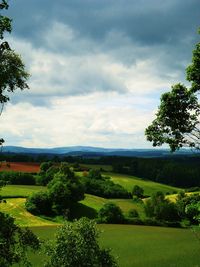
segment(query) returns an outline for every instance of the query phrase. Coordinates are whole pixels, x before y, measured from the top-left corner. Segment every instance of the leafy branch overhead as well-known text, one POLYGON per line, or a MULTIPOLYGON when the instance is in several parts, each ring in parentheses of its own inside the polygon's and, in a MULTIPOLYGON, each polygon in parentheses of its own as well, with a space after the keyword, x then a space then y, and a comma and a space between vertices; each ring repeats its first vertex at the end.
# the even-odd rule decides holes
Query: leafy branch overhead
POLYGON ((146 136, 148 141, 152 142, 154 146, 160 146, 166 143, 170 148, 172 152, 183 147, 188 147, 198 149, 200 149, 200 104, 199 105, 197 94, 200 90, 200 44, 199 42, 193 52, 192 62, 186 70, 187 74, 186 78, 191 83, 191 87, 189 88, 180 83, 173 85, 171 91, 163 94, 161 97, 161 103, 158 110, 156 114, 156 119, 152 123, 145 131, 146 136))
MULTIPOLYGON (((0 115, 1 115, 4 105, 4 104, 10 100, 9 93, 13 92, 18 88, 22 90, 24 89, 28 89, 28 86, 26 82, 29 76, 28 72, 25 70, 25 66, 20 56, 15 51, 11 49, 9 43, 4 39, 4 35, 6 32, 11 33, 12 29, 12 20, 9 18, 0 14, 0 38, 2 41, 0 44, 0 104, 1 102, 0 115)), ((6 0, 2 0, 0 4, 0 10, 8 9, 8 4, 6 0)), ((0 146, 5 141, 0 138, 0 146)))

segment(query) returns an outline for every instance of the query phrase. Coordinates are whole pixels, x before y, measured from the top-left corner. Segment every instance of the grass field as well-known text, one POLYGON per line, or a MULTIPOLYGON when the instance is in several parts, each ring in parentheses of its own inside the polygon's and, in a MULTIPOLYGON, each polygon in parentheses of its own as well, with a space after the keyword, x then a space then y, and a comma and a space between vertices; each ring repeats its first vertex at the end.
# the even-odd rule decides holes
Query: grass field
MULTIPOLYGON (((157 227, 122 225, 98 225, 98 227, 102 232, 100 236, 100 242, 103 247, 108 247, 112 248, 112 253, 118 258, 119 266, 122 267, 200 267, 200 243, 190 230, 171 228, 157 227)), ((57 228, 50 226, 45 227, 35 227, 31 229, 42 239, 52 239, 57 228)), ((38 267, 43 266, 42 263, 45 257, 41 254, 30 254, 33 265, 38 267)))
POLYGON ((26 226, 30 227, 31 226, 40 226, 57 225, 57 224, 51 221, 46 220, 39 217, 37 217, 26 211, 24 207, 25 199, 26 198, 15 198, 13 199, 11 198, 6 200, 6 203, 0 203, 0 211, 3 212, 4 212, 10 215, 14 218, 17 225, 22 226, 26 226))
POLYGON ((46 188, 43 186, 38 186, 30 185, 32 186, 26 185, 7 185, 1 189, 0 194, 4 197, 27 197, 33 193, 34 193, 41 190, 45 190, 46 188))
POLYGON ((150 196, 154 193, 158 191, 162 191, 163 193, 167 193, 171 194, 175 192, 177 192, 181 190, 180 188, 170 186, 158 183, 148 180, 144 180, 134 176, 111 173, 106 174, 111 177, 111 180, 115 183, 119 184, 129 191, 130 193, 135 185, 137 185, 144 189, 144 194, 150 196))
POLYGON ((108 202, 112 202, 116 204, 121 208, 126 216, 130 209, 136 209, 141 217, 143 218, 144 216, 143 206, 142 203, 137 203, 132 201, 134 200, 130 199, 107 199, 91 195, 87 194, 85 195, 85 199, 80 202, 88 207, 95 209, 97 211, 99 211, 100 207, 101 209, 103 205, 108 202))

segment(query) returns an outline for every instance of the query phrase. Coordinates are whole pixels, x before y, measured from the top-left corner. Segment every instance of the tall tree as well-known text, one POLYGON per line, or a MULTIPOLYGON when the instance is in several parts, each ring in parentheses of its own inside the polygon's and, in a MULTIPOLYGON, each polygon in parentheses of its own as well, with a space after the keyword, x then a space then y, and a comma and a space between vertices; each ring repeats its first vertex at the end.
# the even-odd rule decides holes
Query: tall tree
MULTIPOLYGON (((0 116, 3 110, 4 104, 10 100, 9 93, 13 92, 18 88, 22 90, 29 88, 26 82, 29 76, 28 72, 25 69, 24 63, 19 55, 13 50, 11 48, 8 42, 5 40, 4 35, 6 32, 11 33, 12 29, 12 20, 9 18, 0 14, 0 41, 1 39, 0 48, 0 103, 1 105, 0 112, 0 116)), ((9 6, 6 0, 2 0, 0 3, 0 10, 6 10, 9 6)), ((4 144, 3 143, 4 141, 1 137, 0 141, 0 145, 4 144)))
POLYGON ((146 136, 148 141, 153 142, 153 146, 160 146, 165 143, 169 145, 172 152, 183 147, 187 147, 194 148, 200 150, 200 106, 197 94, 199 93, 200 89, 200 43, 196 43, 196 47, 193 51, 192 63, 187 67, 186 72, 187 72, 186 79, 191 83, 191 87, 189 88, 180 83, 173 85, 171 91, 163 94, 161 97, 161 103, 158 110, 156 114, 156 119, 152 123, 145 131, 146 136))

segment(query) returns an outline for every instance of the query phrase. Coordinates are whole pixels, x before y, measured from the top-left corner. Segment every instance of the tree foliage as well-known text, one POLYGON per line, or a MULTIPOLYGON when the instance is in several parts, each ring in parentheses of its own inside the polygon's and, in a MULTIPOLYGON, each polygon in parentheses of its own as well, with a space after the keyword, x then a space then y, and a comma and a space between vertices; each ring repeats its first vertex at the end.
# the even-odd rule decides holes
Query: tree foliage
POLYGON ((146 215, 151 218, 154 218, 159 221, 169 221, 167 222, 179 221, 180 219, 177 208, 176 204, 172 202, 165 198, 164 194, 161 192, 156 192, 151 198, 146 201, 145 206, 144 205, 146 215))
POLYGON ((66 163, 61 163, 60 167, 55 173, 52 169, 52 165, 46 172, 47 174, 50 169, 54 174, 52 179, 47 186, 47 191, 43 192, 40 192, 33 194, 27 198, 26 203, 26 209, 34 214, 40 214, 49 215, 54 214, 63 215, 67 212, 70 212, 72 205, 80 200, 84 199, 84 195, 85 189, 83 185, 79 180, 79 179, 69 167, 66 163))
POLYGON ((102 223, 123 223, 124 221, 124 216, 122 212, 121 208, 114 203, 110 202, 104 204, 104 206, 100 209, 98 214, 99 220, 102 223))
MULTIPOLYGON (((4 104, 10 100, 9 93, 14 92, 18 88, 22 90, 29 88, 26 82, 29 76, 25 69, 24 63, 23 63, 21 58, 15 51, 11 49, 8 43, 4 38, 4 34, 7 32, 11 33, 12 27, 12 20, 6 16, 0 15, 0 40, 2 41, 0 44, 0 100, 1 106, 0 115, 2 111, 4 104)), ((0 1, 0 10, 8 9, 8 4, 6 0, 0 1)), ((4 141, 1 137, 0 141, 0 145, 4 144, 3 143, 4 141)))
POLYGON ((61 163, 60 169, 58 173, 56 173, 53 179, 48 185, 48 189, 51 200, 52 198, 53 204, 53 209, 56 213, 60 214, 64 213, 66 209, 70 209, 73 203, 75 203, 83 199, 84 199, 84 191, 85 191, 84 187, 77 176, 70 169, 65 163, 61 163))
POLYGON ((100 248, 97 240, 99 233, 94 222, 90 220, 85 218, 81 218, 80 220, 72 223, 67 222, 62 226, 58 229, 56 236, 55 242, 47 246, 46 253, 50 258, 45 267, 59 267, 61 266, 66 267, 92 267, 116 267, 118 266, 114 258, 110 253, 110 250, 100 248))
POLYGON ((192 224, 198 224, 200 219, 200 195, 198 194, 187 195, 182 193, 178 195, 176 204, 177 206, 178 212, 181 219, 186 219, 192 224))
POLYGON ((179 83, 172 86, 172 91, 165 93, 161 96, 161 103, 158 110, 156 114, 156 119, 152 123, 146 130, 145 133, 147 137, 147 140, 153 142, 153 146, 160 146, 165 143, 169 145, 172 152, 182 147, 188 147, 198 149, 200 149, 200 123, 199 119, 200 111, 200 106, 198 100, 197 94, 200 89, 200 44, 199 42, 193 52, 192 63, 188 67, 186 71, 187 72, 186 79, 191 83, 191 87, 189 88, 179 83))
POLYGON ((28 229, 27 228, 23 229, 15 225, 14 220, 13 218, 6 214, 0 212, 0 226, 1 224, 0 231, 0 266, 5 267, 13 266, 13 264, 17 263, 22 265, 19 266, 31 266, 31 265, 27 258, 27 252, 29 248, 35 251, 39 249, 40 245, 39 239, 28 229))
POLYGON ((102 176, 100 170, 91 169, 87 175, 87 173, 83 176, 82 180, 84 184, 86 193, 91 194, 102 197, 109 198, 130 198, 131 196, 127 190, 120 185, 115 183, 111 181, 110 177, 108 177, 102 176))
POLYGON ((137 196, 138 198, 142 198, 144 193, 144 189, 141 187, 137 185, 136 184, 133 188, 132 193, 133 196, 137 196))

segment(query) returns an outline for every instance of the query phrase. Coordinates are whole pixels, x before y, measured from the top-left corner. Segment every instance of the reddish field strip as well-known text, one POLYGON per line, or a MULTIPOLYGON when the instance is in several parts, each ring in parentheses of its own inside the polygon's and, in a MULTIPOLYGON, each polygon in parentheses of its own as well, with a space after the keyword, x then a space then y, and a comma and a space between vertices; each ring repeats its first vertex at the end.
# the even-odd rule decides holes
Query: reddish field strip
POLYGON ((0 163, 0 171, 12 171, 10 170, 15 171, 28 172, 32 172, 34 173, 39 172, 40 168, 39 169, 40 164, 39 163, 35 163, 19 162, 2 162, 4 163, 0 163))

